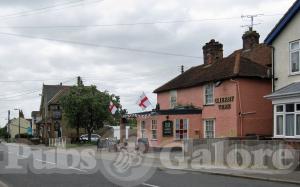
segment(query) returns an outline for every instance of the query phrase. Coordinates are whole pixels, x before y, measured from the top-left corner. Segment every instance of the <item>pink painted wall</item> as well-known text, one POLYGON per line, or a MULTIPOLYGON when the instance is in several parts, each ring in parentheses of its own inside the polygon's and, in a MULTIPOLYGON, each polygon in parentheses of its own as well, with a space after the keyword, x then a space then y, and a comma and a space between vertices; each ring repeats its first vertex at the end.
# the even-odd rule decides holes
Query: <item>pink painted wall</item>
MULTIPOLYGON (((155 147, 159 147, 165 144, 167 144, 173 142, 177 142, 179 147, 180 146, 182 145, 182 141, 175 141, 175 132, 174 133, 174 137, 163 137, 162 134, 162 122, 167 120, 165 115, 161 115, 157 116, 153 116, 145 118, 138 118, 138 122, 137 135, 140 139, 141 135, 141 130, 140 126, 142 120, 146 122, 146 135, 148 139, 150 142, 150 146, 155 147), (157 121, 157 140, 152 140, 152 134, 151 127, 152 119, 158 120, 157 121)), ((188 136, 189 139, 197 139, 202 138, 203 131, 202 130, 202 120, 201 115, 170 115, 169 118, 170 121, 173 121, 173 126, 175 131, 175 121, 177 119, 189 119, 188 136)))
MULTIPOLYGON (((214 98, 232 97, 233 95, 234 99, 233 102, 229 102, 228 104, 231 104, 231 109, 224 110, 220 110, 219 108, 219 104, 215 103, 214 105, 206 106, 201 106, 203 107, 202 116, 203 120, 208 119, 215 119, 215 137, 217 138, 228 137, 233 137, 237 136, 238 118, 238 110, 237 106, 239 101, 238 101, 236 85, 231 81, 227 80, 229 81, 225 81, 219 86, 214 88, 214 98)), ((224 104, 226 103, 221 103, 224 104)))
POLYGON ((243 115, 242 123, 242 127, 243 137, 247 134, 271 135, 273 134, 272 115, 272 105, 271 101, 264 98, 263 96, 267 95, 271 92, 272 88, 271 81, 256 80, 246 79, 239 79, 242 104, 242 112, 247 114, 243 115))
MULTIPOLYGON (((231 104, 231 109, 223 110, 219 110, 219 104, 216 103, 212 105, 208 106, 203 105, 204 99, 203 86, 198 86, 191 88, 177 90, 177 103, 183 105, 192 104, 197 107, 202 108, 202 115, 183 115, 169 116, 174 123, 175 127, 175 119, 190 119, 189 139, 193 139, 204 138, 204 125, 203 121, 206 119, 215 119, 215 138, 244 136, 248 134, 268 135, 272 135, 272 103, 264 98, 264 96, 271 92, 271 81, 248 79, 238 79, 236 80, 227 80, 214 89, 214 99, 226 97, 234 97, 234 101, 227 104, 231 104), (240 116, 240 112, 244 113, 251 112, 256 112, 253 114, 243 115, 242 119, 240 116), (196 135, 196 130, 200 133, 196 135)), ((158 141, 151 141, 150 144, 155 147, 160 145, 164 142, 174 141, 174 138, 162 138, 162 122, 166 120, 166 116, 153 116, 146 119, 138 118, 138 137, 140 137, 140 121, 145 119, 148 132, 148 139, 151 140, 151 119, 157 119, 158 123, 158 141)), ((166 109, 170 109, 170 92, 165 92, 157 94, 157 103, 159 103, 162 110, 166 109)))

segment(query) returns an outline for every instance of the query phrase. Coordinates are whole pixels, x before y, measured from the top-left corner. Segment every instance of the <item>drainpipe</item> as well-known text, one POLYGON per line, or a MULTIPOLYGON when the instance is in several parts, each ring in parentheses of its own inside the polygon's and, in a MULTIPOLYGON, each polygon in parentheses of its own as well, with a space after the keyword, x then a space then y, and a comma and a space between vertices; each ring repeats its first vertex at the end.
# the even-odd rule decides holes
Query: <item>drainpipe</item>
POLYGON ((236 84, 237 88, 238 95, 239 101, 239 106, 240 110, 239 114, 240 120, 240 129, 241 127, 240 132, 240 136, 244 135, 243 134, 243 118, 242 113, 243 115, 242 102, 241 98, 240 89, 239 82, 235 80, 231 79, 230 81, 236 84))
POLYGON ((275 78, 276 80, 275 75, 275 48, 272 46, 271 45, 272 51, 272 68, 271 66, 272 70, 272 76, 271 74, 272 80, 272 92, 276 91, 275 90, 275 78))

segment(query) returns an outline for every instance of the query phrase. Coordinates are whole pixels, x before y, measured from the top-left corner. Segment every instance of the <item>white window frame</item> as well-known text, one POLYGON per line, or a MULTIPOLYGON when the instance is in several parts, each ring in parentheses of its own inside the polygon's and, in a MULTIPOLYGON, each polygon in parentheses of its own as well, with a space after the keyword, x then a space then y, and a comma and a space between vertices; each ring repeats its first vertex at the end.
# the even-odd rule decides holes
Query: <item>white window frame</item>
POLYGON ((204 103, 203 101, 204 105, 214 105, 215 104, 214 101, 214 90, 215 92, 214 84, 212 83, 211 83, 204 85, 203 89, 204 87, 203 93, 204 103), (211 86, 212 88, 212 102, 211 103, 207 103, 207 98, 206 100, 207 93, 206 95, 206 90, 208 86, 211 86))
POLYGON ((215 125, 216 127, 216 120, 214 119, 205 119, 203 123, 204 123, 204 132, 203 130, 204 136, 202 137, 207 138, 208 138, 206 134, 206 126, 207 124, 206 125, 207 121, 213 121, 213 137, 211 138, 215 138, 216 136, 215 125))
POLYGON ((300 40, 295 40, 297 41, 293 41, 289 43, 289 74, 291 75, 295 75, 300 74, 300 40), (299 65, 299 71, 295 72, 292 72, 292 53, 294 53, 295 52, 299 52, 299 63, 298 61, 299 65), (297 43, 299 44, 299 48, 295 50, 292 50, 291 48, 293 43, 297 43))
POLYGON ((146 134, 146 120, 145 122, 144 120, 140 122, 140 128, 141 138, 146 138, 147 137, 146 134), (143 126, 143 122, 144 124, 144 129, 143 126))
POLYGON ((300 138, 300 135, 297 135, 297 115, 300 115, 300 109, 298 112, 297 109, 297 104, 300 104, 300 103, 287 103, 283 104, 278 104, 274 105, 274 137, 277 138, 300 138), (286 136, 286 115, 289 114, 294 114, 294 136, 286 136), (278 135, 277 132, 277 115, 282 115, 283 117, 283 135, 278 135), (294 112, 286 112, 286 105, 289 104, 294 104, 294 112), (276 108, 278 107, 276 106, 283 106, 283 112, 277 112, 276 108))
POLYGON ((158 120, 154 119, 152 120, 151 121, 151 136, 152 140, 157 140, 158 139, 157 135, 158 137, 157 128, 157 121, 158 120), (154 133, 153 132, 155 131, 156 138, 154 138, 154 133))
MULTIPOLYGON (((175 119, 174 122, 174 126, 175 126, 173 134, 174 134, 174 140, 177 141, 188 140, 189 138, 189 119, 185 118, 178 118, 180 119, 175 119), (176 124, 177 120, 179 120, 179 127, 180 125, 180 120, 186 120, 187 124, 187 129, 186 127, 187 134, 186 138, 184 138, 180 139, 180 137, 178 138, 176 137, 177 123, 176 124)), ((178 129, 181 130, 186 130, 184 129, 178 129)))
POLYGON ((170 98, 169 97, 170 100, 170 108, 172 109, 176 107, 177 105, 177 90, 173 90, 169 92, 170 96, 169 94, 170 98), (173 99, 175 98, 175 103, 173 99))
POLYGON ((274 105, 274 126, 273 130, 274 128, 274 133, 275 137, 284 137, 285 135, 285 112, 284 114, 285 109, 285 105, 283 104, 277 104, 279 105, 274 105), (282 134, 277 134, 277 117, 278 115, 283 116, 283 127, 282 134), (282 106, 283 107, 283 111, 281 112, 277 112, 277 108, 278 106, 282 106))

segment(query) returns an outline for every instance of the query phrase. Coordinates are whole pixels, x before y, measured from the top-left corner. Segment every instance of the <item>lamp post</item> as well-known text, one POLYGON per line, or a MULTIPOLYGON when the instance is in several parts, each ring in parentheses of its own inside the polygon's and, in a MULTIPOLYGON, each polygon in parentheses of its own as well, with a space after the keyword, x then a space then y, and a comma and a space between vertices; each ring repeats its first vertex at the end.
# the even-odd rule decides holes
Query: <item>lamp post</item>
POLYGON ((18 127, 19 125, 18 130, 19 133, 18 138, 20 138, 20 111, 22 110, 18 109, 13 109, 16 110, 19 112, 19 117, 18 124, 19 122, 18 127))

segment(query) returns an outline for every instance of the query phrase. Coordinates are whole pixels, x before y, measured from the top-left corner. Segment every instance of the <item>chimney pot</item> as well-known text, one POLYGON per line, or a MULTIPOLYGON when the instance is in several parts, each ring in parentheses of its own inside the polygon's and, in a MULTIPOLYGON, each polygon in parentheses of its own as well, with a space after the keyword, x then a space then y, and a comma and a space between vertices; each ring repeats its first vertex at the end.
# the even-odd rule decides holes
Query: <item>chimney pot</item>
POLYGON ((259 40, 260 36, 257 32, 252 30, 251 28, 248 32, 247 30, 242 37, 243 41, 243 49, 246 50, 250 49, 254 47, 259 44, 259 40))
POLYGON ((207 44, 203 47, 204 63, 204 64, 208 64, 221 62, 223 58, 223 46, 222 44, 218 42, 213 39, 209 41, 211 42, 205 43, 207 44))

